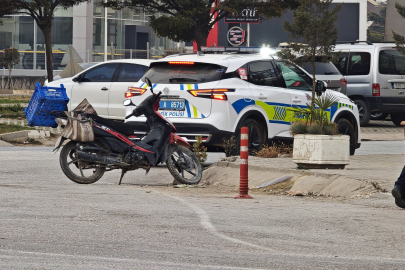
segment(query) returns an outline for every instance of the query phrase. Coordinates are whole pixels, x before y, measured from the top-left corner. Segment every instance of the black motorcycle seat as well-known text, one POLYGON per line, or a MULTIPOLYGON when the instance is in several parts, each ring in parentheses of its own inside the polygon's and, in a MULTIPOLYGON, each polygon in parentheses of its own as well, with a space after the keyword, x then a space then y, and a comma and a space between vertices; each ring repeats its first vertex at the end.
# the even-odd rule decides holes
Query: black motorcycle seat
POLYGON ((115 120, 107 119, 101 117, 97 115, 91 114, 85 114, 86 117, 91 118, 97 123, 107 126, 112 129, 123 134, 127 136, 134 135, 134 131, 136 131, 133 126, 123 123, 125 122, 120 122, 115 120))

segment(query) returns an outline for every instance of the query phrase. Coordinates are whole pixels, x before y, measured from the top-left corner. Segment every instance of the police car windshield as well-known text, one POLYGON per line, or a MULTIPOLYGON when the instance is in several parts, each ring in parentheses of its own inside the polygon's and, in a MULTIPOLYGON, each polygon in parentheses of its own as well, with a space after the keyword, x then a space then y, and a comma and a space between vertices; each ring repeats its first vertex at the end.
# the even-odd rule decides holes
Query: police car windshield
POLYGON ((204 63, 182 64, 172 64, 165 62, 158 63, 153 63, 142 79, 143 82, 145 77, 147 77, 154 83, 161 84, 169 84, 200 83, 204 83, 221 80, 221 79, 227 68, 226 67, 213 64, 204 63))

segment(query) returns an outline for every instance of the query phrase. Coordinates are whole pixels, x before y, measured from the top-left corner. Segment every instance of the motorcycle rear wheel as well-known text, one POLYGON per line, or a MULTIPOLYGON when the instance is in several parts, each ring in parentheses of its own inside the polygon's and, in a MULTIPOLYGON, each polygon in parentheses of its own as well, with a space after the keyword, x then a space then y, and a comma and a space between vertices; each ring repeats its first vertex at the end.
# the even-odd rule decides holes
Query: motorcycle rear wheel
POLYGON ((69 179, 76 183, 81 184, 90 184, 94 183, 100 179, 103 175, 106 169, 105 167, 98 165, 93 166, 89 166, 79 159, 77 157, 77 151, 76 146, 77 142, 71 141, 62 148, 59 160, 60 160, 60 165, 63 172, 69 179))
POLYGON ((182 146, 176 145, 169 148, 168 154, 168 158, 166 163, 169 170, 172 175, 179 183, 186 184, 196 184, 200 182, 202 177, 202 168, 200 163, 198 159, 194 153, 190 150, 182 146))

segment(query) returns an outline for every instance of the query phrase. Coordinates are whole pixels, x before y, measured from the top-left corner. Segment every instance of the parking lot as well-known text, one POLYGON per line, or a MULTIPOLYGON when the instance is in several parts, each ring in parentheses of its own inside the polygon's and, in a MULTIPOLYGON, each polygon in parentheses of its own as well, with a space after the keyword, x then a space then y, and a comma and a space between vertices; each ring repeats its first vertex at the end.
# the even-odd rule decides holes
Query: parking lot
MULTIPOLYGON (((50 147, 1 147, 0 152, 0 206, 0 258, 4 269, 175 269, 272 269, 276 268, 317 269, 401 269, 404 263, 403 253, 404 249, 399 239, 403 238, 403 223, 402 210, 395 206, 391 197, 365 197, 361 199, 353 199, 318 197, 289 197, 285 195, 265 195, 253 192, 254 200, 235 200, 236 190, 215 187, 197 188, 173 188, 171 184, 173 180, 165 167, 152 169, 146 177, 142 171, 128 173, 121 186, 114 185, 120 172, 109 172, 98 182, 92 185, 78 185, 68 180, 61 171, 58 162, 58 154, 53 154, 50 147)), ((382 142, 366 142, 359 152, 366 155, 370 145, 375 146, 373 152, 385 152, 382 142)), ((211 162, 220 157, 210 153, 211 162)))

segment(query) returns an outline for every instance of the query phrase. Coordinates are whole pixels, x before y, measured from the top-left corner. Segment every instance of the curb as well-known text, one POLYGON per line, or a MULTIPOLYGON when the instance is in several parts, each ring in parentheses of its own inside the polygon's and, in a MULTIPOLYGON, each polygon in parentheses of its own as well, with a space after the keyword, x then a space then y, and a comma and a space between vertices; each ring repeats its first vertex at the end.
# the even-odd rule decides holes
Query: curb
MULTIPOLYGON (((27 126, 28 124, 26 120, 8 119, 4 118, 0 118, 0 124, 15 125, 23 126, 27 126)), ((62 131, 61 127, 59 125, 57 128, 45 127, 32 127, 34 128, 40 132, 40 131, 49 132, 52 134, 60 135, 62 131)))
POLYGON ((17 139, 28 138, 28 134, 29 130, 23 130, 25 131, 20 131, 8 133, 0 134, 0 139, 6 141, 14 140, 17 139))
POLYGON ((12 140, 21 139, 37 139, 50 137, 50 133, 49 131, 25 130, 24 131, 20 131, 8 133, 0 134, 0 140, 8 141, 12 140))
MULTIPOLYGON (((378 183, 358 178, 337 174, 339 173, 330 174, 319 172, 315 172, 292 169, 283 169, 268 167, 249 165, 249 170, 253 177, 258 174, 266 177, 273 172, 273 176, 268 180, 275 180, 274 177, 278 178, 287 175, 291 176, 294 182, 294 183, 290 190, 306 190, 315 195, 338 197, 369 196, 373 194, 381 192, 377 187, 378 183)), ((224 161, 220 161, 213 164, 210 168, 221 167, 228 167, 234 169, 239 169, 239 163, 224 161)), ((256 183, 261 180, 256 179, 256 183)), ((208 180, 209 183, 212 180, 208 180)), ((259 183, 262 185, 265 183, 259 183)), ((252 189, 258 189, 257 187, 252 189)))

